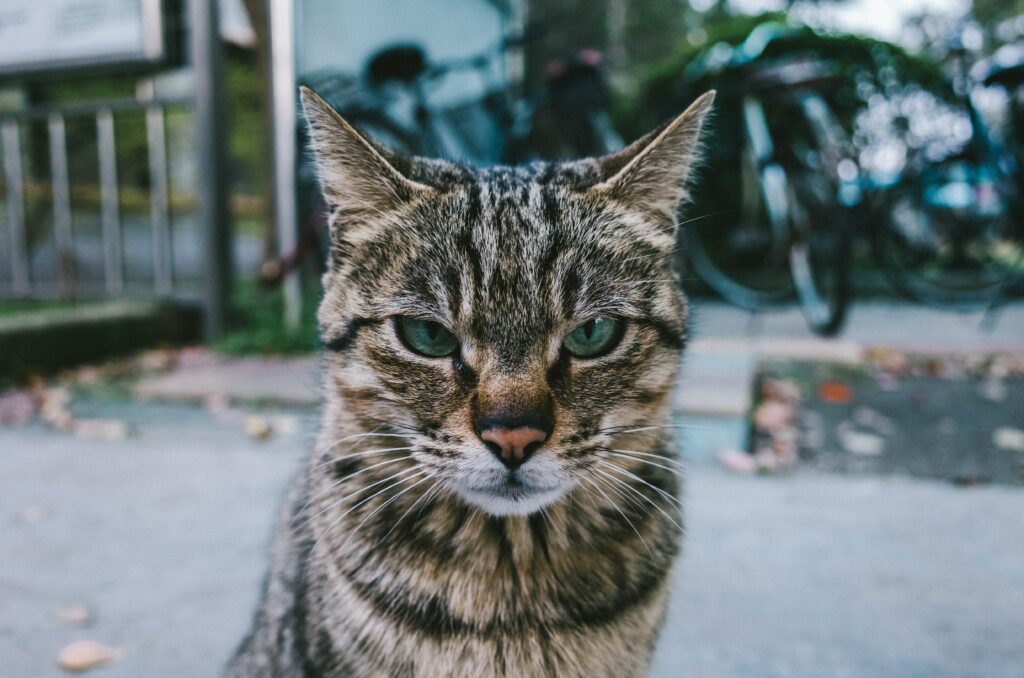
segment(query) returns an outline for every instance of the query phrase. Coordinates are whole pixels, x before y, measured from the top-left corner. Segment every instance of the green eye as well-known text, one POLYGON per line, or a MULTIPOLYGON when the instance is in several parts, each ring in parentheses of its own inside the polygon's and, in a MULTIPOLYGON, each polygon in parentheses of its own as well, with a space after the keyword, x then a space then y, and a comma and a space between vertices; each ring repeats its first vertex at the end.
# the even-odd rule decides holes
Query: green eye
POLYGON ((624 324, 621 320, 609 317, 599 317, 589 321, 578 327, 566 336, 563 342, 564 347, 574 356, 580 358, 589 358, 598 357, 611 351, 622 337, 624 324))
POLYGON ((429 357, 446 357, 455 352, 458 347, 458 341, 452 333, 440 324, 434 321, 402 316, 398 316, 395 321, 396 332, 405 345, 414 352, 429 357))

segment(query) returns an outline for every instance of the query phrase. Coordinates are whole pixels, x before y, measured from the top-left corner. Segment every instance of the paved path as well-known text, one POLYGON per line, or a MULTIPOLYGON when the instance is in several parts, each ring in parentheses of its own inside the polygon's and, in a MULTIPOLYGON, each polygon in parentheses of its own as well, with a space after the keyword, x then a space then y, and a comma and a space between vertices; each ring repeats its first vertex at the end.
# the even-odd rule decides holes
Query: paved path
MULTIPOLYGON (((655 676, 922 676, 1019 676, 1024 659, 1024 532, 1024 492, 996 487, 965 489, 928 481, 799 475, 786 478, 730 477, 707 463, 693 462, 686 495, 688 533, 668 622, 659 646, 655 676)), ((134 405, 119 413, 133 420, 135 436, 123 442, 86 442, 36 427, 0 431, 0 675, 11 678, 44 678, 61 675, 54 662, 60 647, 76 638, 94 638, 125 650, 124 659, 91 675, 106 678, 215 676, 247 625, 264 566, 264 551, 278 500, 306 444, 304 432, 257 443, 246 439, 236 424, 216 424, 203 410, 172 405, 134 405), (96 625, 86 630, 66 628, 53 619, 56 608, 83 601, 95 610, 96 625)))
MULTIPOLYGON (((688 534, 666 628, 659 647, 654 676, 757 676, 1020 676, 1024 660, 1024 491, 1003 487, 957 488, 941 482, 799 474, 778 479, 726 476, 710 459, 715 449, 742 441, 750 378, 759 354, 797 350, 803 356, 848 359, 870 342, 971 351, 1020 347, 1024 337, 1024 313, 1019 305, 1001 318, 991 333, 979 331, 979 316, 957 316, 907 307, 857 305, 844 341, 822 341, 810 337, 795 311, 752 317, 713 303, 695 310, 695 333, 678 398, 689 475, 686 498, 688 534)), ((84 403, 89 416, 116 416, 132 424, 132 437, 120 442, 83 441, 36 426, 0 430, 0 673, 3 678, 42 678, 61 675, 54 663, 59 649, 74 638, 93 638, 124 649, 124 659, 91 675, 107 678, 146 676, 215 677, 248 623, 265 563, 265 548, 280 495, 309 443, 313 415, 307 410, 298 431, 259 444, 245 437, 240 420, 220 421, 197 405, 161 402, 84 403), (97 619, 92 629, 71 629, 54 620, 55 609, 82 601, 94 609, 97 619)), ((212 391, 260 402, 276 392, 293 394, 296 402, 313 402, 318 380, 312 360, 237 362, 215 373, 203 368, 148 385, 169 389, 163 397, 194 399, 212 391)))

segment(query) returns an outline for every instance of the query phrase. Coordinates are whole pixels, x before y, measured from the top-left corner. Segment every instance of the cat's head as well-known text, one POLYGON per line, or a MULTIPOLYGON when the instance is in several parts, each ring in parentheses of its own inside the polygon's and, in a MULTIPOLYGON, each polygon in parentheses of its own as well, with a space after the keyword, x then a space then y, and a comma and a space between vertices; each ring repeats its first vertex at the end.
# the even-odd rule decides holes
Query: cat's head
POLYGON ((614 155, 574 162, 476 170, 434 160, 401 157, 361 135, 315 94, 305 89, 303 101, 324 195, 330 209, 331 255, 318 322, 328 354, 327 415, 366 431, 396 435, 381 447, 402 449, 428 475, 467 501, 494 515, 531 513, 555 501, 600 468, 594 461, 615 448, 619 436, 665 423, 687 325, 684 300, 673 265, 679 204, 684 200, 697 153, 701 128, 714 96, 705 94, 678 118, 614 155))

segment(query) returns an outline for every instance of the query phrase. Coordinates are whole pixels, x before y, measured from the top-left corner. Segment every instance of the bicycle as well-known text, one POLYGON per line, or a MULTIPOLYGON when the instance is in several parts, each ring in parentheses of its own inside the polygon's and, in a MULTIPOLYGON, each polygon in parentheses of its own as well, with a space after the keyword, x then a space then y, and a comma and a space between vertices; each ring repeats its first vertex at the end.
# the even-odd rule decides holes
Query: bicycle
MULTIPOLYGON (((543 89, 532 96, 513 101, 503 75, 503 58, 508 49, 537 36, 529 29, 523 36, 504 39, 490 49, 467 58, 432 64, 421 46, 409 43, 385 46, 370 57, 360 79, 349 74, 326 71, 308 75, 302 80, 335 107, 348 121, 377 142, 400 154, 442 158, 481 165, 500 163, 514 164, 539 159, 556 160, 609 154, 624 145, 612 124, 600 53, 590 49, 549 64, 543 89), (431 96, 451 74, 468 73, 476 76, 477 91, 463 100, 442 106, 434 103, 431 96)), ((326 252, 326 207, 320 193, 315 169, 305 156, 298 167, 302 231, 297 249, 264 266, 263 282, 275 285, 316 249, 326 252)), ((304 127, 299 126, 299 145, 306 146, 304 127)))
POLYGON ((853 236, 869 236, 874 258, 898 290, 922 302, 962 308, 994 303, 1020 273, 1020 224, 1007 216, 1022 213, 1007 206, 1019 204, 1020 190, 1007 184, 1015 174, 1000 165, 1007 161, 968 98, 957 101, 967 112, 971 132, 965 150, 936 159, 920 153, 894 172, 877 171, 853 142, 829 98, 839 76, 836 64, 807 49, 806 31, 766 24, 758 27, 737 48, 715 46, 688 68, 683 78, 704 90, 710 81, 738 101, 734 120, 723 105, 724 126, 744 140, 740 153, 725 144, 719 151, 712 142, 711 170, 740 178, 730 192, 708 190, 697 204, 703 217, 688 224, 682 236, 692 267, 711 288, 733 303, 751 311, 797 298, 811 329, 825 336, 840 330, 849 301, 853 236), (800 48, 787 51, 788 42, 800 48))
POLYGON ((744 43, 723 58, 720 51, 715 64, 695 62, 684 77, 697 82, 712 76, 719 82, 726 81, 725 92, 737 93, 739 118, 728 128, 741 130, 743 146, 739 154, 711 151, 710 172, 724 167, 740 180, 730 195, 705 197, 697 203, 700 216, 681 231, 688 259, 699 276, 726 300, 749 311, 789 301, 796 295, 811 330, 823 335, 836 334, 843 324, 849 300, 849 267, 843 264, 850 250, 851 208, 856 198, 857 168, 841 128, 821 94, 838 76, 828 61, 801 56, 759 61, 767 45, 787 33, 768 23, 754 30, 744 43), (784 136, 770 119, 789 120, 784 136), (720 209, 731 201, 739 206, 734 209, 720 209))

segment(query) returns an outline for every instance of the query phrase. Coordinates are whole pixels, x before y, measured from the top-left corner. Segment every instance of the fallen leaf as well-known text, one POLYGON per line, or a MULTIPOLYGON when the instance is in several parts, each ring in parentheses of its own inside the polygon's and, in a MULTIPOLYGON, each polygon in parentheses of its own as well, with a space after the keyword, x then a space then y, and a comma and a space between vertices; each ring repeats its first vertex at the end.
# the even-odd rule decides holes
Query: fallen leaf
POLYGON ((994 445, 999 449, 1009 451, 1024 452, 1024 430, 1013 427, 1000 427, 993 432, 992 439, 994 445))
POLYGON ((77 369, 71 379, 79 384, 86 385, 93 385, 101 382, 104 376, 103 369, 97 366, 90 365, 81 367, 77 369))
POLYGON ((0 424, 19 426, 29 423, 36 414, 36 402, 29 390, 13 389, 0 395, 0 424))
POLYGON ((111 419, 79 419, 71 421, 70 432, 79 438, 113 441, 125 440, 128 436, 128 425, 123 421, 111 419))
POLYGON ((67 671, 82 672, 110 663, 120 658, 121 652, 100 642, 91 640, 78 640, 64 647, 60 652, 58 658, 58 663, 61 668, 67 671))
POLYGON ((983 398, 992 402, 1000 402, 1005 401, 1008 396, 1008 389, 1003 379, 999 378, 988 378, 979 385, 978 390, 978 394, 983 398))
POLYGON ((250 416, 245 423, 245 431, 248 436, 256 440, 266 440, 273 434, 273 428, 271 423, 267 418, 259 416, 250 416))
POLYGON ((60 608, 56 612, 55 616, 57 621, 68 626, 83 628, 91 626, 94 621, 94 617, 90 609, 85 604, 75 604, 60 608))
POLYGON ((769 400, 761 403, 754 412, 754 422, 757 429, 766 432, 770 432, 791 424, 795 415, 795 411, 792 405, 782 402, 774 400, 769 400))
POLYGON ((855 409, 851 417, 854 423, 863 428, 868 428, 884 436, 892 436, 896 431, 896 425, 893 420, 870 408, 861 406, 855 409))
POLYGON ((171 369, 175 366, 177 359, 177 352, 169 349, 155 349, 146 352, 140 355, 137 360, 137 364, 139 368, 145 371, 166 371, 171 369))
POLYGON ((47 507, 40 505, 32 505, 24 509, 19 513, 18 518, 21 523, 27 525, 32 525, 40 523, 50 516, 50 512, 47 507))
POLYGON ((726 449, 719 451, 718 456, 719 460, 725 468, 736 473, 749 474, 754 474, 757 470, 757 464, 751 455, 742 451, 731 449, 726 449))
POLYGON ((40 414, 43 420, 62 431, 69 431, 73 422, 73 418, 68 408, 71 401, 71 394, 66 388, 58 387, 39 389, 40 414))
POLYGON ((842 382, 834 380, 827 380, 820 383, 818 392, 821 400, 826 403, 833 404, 848 404, 852 399, 853 393, 850 386, 842 382))
POLYGON ((840 446, 847 452, 862 456, 879 456, 884 452, 885 444, 885 439, 877 434, 857 431, 847 422, 843 422, 837 428, 837 435, 840 446))
POLYGON ((793 380, 776 378, 774 379, 765 379, 762 385, 762 396, 767 400, 778 400, 793 405, 799 404, 801 397, 801 392, 799 387, 793 380))

